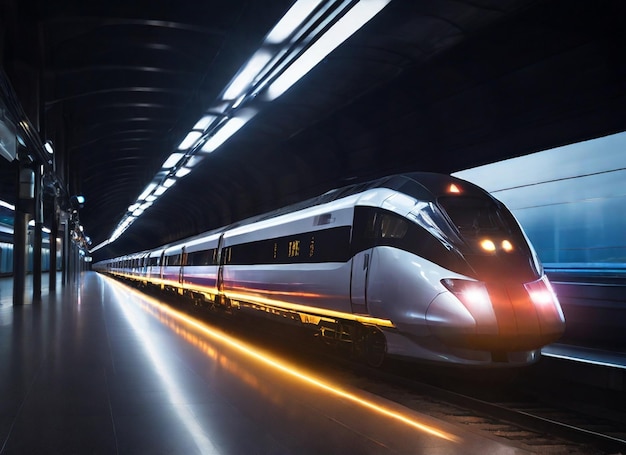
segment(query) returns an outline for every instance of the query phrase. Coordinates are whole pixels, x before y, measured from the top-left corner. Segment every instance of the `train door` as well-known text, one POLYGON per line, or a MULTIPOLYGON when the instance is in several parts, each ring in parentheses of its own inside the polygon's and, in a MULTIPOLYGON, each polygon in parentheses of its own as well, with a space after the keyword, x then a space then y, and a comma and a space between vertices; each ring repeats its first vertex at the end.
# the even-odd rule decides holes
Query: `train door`
POLYGON ((377 214, 373 208, 369 207, 355 207, 353 223, 353 228, 351 240, 352 259, 351 278, 351 299, 352 311, 355 313, 368 314, 367 299, 367 289, 369 273, 374 246, 376 245, 377 214))
POLYGON ((161 290, 165 289, 164 288, 164 284, 163 280, 164 276, 165 258, 165 250, 163 250, 160 257, 159 264, 159 277, 161 290))
POLYGON ((183 287, 183 282, 185 278, 185 262, 187 259, 187 255, 185 252, 185 248, 184 246, 180 253, 180 267, 178 270, 178 285, 180 286, 181 292, 183 287))
POLYGON ((373 249, 370 248, 355 254, 352 260, 351 281, 351 303, 353 313, 368 314, 367 301, 367 286, 371 259, 373 249))
POLYGON ((224 263, 223 250, 224 236, 225 235, 221 234, 218 242, 217 253, 217 264, 218 268, 217 277, 217 288, 218 296, 222 294, 224 289, 223 280, 223 267, 224 263))

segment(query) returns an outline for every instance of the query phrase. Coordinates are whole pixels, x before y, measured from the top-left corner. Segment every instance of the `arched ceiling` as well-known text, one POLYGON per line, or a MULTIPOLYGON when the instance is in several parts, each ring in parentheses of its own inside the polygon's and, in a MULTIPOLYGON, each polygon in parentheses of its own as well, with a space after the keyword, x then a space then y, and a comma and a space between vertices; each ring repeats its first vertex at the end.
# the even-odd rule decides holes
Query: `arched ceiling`
MULTIPOLYGON (((146 211, 118 240, 96 253, 96 258, 138 251, 211 229, 318 194, 336 186, 402 171, 449 172, 626 129, 626 3, 620 1, 444 0, 392 0, 376 17, 338 48, 284 95, 265 105, 257 116, 146 211)), ((70 194, 83 194, 87 201, 79 217, 94 245, 106 240, 172 151, 260 44, 266 34, 292 4, 291 0, 257 1, 247 0, 158 2, 5 0, 1 4, 3 34, 2 64, 32 121, 40 125, 42 139, 51 139, 57 147, 57 167, 64 175, 70 194)), ((3 199, 12 200, 15 166, 1 161, 3 199)))

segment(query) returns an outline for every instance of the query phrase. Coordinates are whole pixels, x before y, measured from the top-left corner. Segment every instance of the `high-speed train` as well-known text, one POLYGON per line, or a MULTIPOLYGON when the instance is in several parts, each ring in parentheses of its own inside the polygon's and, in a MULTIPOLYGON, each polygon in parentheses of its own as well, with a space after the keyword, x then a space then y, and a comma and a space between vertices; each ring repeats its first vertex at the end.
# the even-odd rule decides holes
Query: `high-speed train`
POLYGON ((155 249, 100 262, 94 266, 96 270, 148 285, 154 285, 186 295, 210 307, 234 313, 251 312, 314 328, 323 339, 350 344, 353 352, 372 365, 380 365, 387 356, 451 364, 487 367, 507 367, 531 364, 539 358, 541 347, 558 339, 564 332, 565 320, 557 298, 532 247, 515 218, 505 206, 476 185, 450 176, 431 173, 404 173, 327 192, 319 197, 155 249))

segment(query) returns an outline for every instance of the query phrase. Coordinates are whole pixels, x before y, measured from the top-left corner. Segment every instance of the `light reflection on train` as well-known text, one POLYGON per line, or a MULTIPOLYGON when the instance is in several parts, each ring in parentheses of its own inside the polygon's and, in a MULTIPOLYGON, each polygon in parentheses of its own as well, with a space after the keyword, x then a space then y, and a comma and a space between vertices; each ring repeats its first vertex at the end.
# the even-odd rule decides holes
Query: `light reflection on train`
POLYGON ((325 341, 349 344, 355 354, 373 365, 380 365, 387 356, 443 363, 491 367, 510 367, 530 364, 538 359, 540 348, 562 336, 565 322, 560 305, 536 255, 518 223, 505 206, 474 184, 445 175, 412 172, 331 191, 316 198, 159 248, 96 263, 95 270, 188 296, 210 308, 234 314, 251 312, 314 328, 325 341))

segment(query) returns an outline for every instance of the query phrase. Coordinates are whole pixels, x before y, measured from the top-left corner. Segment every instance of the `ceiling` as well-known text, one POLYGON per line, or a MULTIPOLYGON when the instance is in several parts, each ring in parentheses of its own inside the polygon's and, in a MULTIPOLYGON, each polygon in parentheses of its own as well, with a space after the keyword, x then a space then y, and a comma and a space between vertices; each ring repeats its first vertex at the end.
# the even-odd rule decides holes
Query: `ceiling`
MULTIPOLYGON (((345 184, 404 171, 433 171, 446 173, 626 129, 626 1, 540 0, 392 0, 380 13, 277 100, 261 103, 260 113, 150 207, 117 241, 97 251, 96 259, 143 250, 283 206, 345 184)), ((138 1, 0 0, 0 57, 11 84, 32 124, 39 127, 41 139, 54 141, 56 166, 69 194, 83 194, 87 200, 79 219, 95 245, 108 239, 127 210, 206 109, 210 107, 290 5, 292 1, 138 1)), ((16 165, 0 160, 0 199, 14 201, 16 165)))

